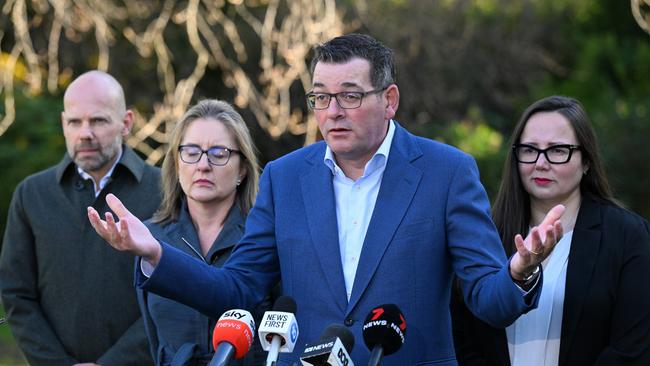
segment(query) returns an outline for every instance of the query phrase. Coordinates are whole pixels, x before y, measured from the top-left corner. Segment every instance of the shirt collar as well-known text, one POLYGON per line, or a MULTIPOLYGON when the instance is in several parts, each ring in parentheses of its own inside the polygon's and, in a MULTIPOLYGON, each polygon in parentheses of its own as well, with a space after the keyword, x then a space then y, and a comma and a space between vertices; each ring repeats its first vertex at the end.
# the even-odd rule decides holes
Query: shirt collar
MULTIPOLYGON (((109 173, 112 173, 118 163, 127 169, 124 170, 130 172, 137 181, 140 182, 144 173, 146 163, 141 159, 138 156, 131 148, 123 144, 122 147, 122 155, 116 160, 117 162, 111 169, 109 173)), ((57 181, 60 183, 69 168, 72 171, 76 166, 70 155, 66 152, 63 158, 57 167, 56 173, 57 181)))
POLYGON ((121 150, 117 158, 111 167, 105 175, 100 179, 99 183, 95 182, 94 178, 80 167, 76 165, 77 171, 82 178, 86 180, 90 179, 99 187, 98 192, 102 190, 108 183, 116 166, 122 157, 123 151, 121 150))
MULTIPOLYGON (((364 176, 368 175, 373 172, 382 167, 386 164, 395 132, 395 125, 392 119, 389 122, 388 130, 385 138, 371 159, 366 164, 364 171, 364 176)), ((344 173, 337 164, 332 151, 328 145, 326 148, 324 159, 324 164, 331 170, 333 175, 342 174, 344 173)))

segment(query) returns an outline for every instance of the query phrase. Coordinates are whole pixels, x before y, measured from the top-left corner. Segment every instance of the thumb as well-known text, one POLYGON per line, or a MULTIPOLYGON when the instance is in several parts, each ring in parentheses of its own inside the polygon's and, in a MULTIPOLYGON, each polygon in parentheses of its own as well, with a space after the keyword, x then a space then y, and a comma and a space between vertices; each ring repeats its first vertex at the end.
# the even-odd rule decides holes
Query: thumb
POLYGON ((117 215, 117 217, 121 219, 125 217, 130 216, 132 215, 115 195, 111 193, 109 193, 106 197, 106 201, 111 210, 117 215))
POLYGON ((561 217, 565 211, 565 206, 560 204, 559 204, 555 206, 546 214, 546 215, 539 227, 544 229, 550 225, 554 225, 556 221, 558 221, 561 217))

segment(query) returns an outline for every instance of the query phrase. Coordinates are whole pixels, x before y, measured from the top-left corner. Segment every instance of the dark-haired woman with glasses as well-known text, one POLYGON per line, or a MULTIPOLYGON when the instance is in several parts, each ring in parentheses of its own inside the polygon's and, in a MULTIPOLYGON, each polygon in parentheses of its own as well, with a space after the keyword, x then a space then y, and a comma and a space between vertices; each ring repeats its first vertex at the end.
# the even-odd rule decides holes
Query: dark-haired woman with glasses
MULTIPOLYGON (((162 167, 162 178, 163 200, 159 209, 150 221, 146 223, 153 236, 181 250, 200 261, 215 266, 221 266, 226 260, 244 232, 245 218, 254 201, 258 188, 259 169, 254 147, 250 134, 241 116, 227 103, 215 100, 203 100, 189 109, 175 127, 172 133, 162 167)), ((154 294, 138 290, 140 306, 142 311, 153 357, 157 365, 207 365, 212 357, 212 332, 216 321, 185 305, 154 294)), ((265 358, 258 343, 244 361, 244 365, 258 365, 265 358)), ((266 299, 257 310, 257 319, 271 306, 271 299, 266 299)))
POLYGON ((552 253, 542 263, 543 270, 542 287, 537 308, 522 316, 504 330, 493 328, 472 316, 458 296, 451 301, 456 351, 460 365, 512 365, 516 366, 583 365, 650 365, 650 229, 646 220, 620 206, 613 197, 598 150, 595 134, 581 104, 576 99, 554 96, 537 101, 524 112, 511 137, 512 148, 507 158, 499 191, 493 209, 494 220, 508 254, 515 253, 514 243, 509 239, 519 232, 527 232, 530 227, 537 225, 551 207, 558 204, 565 204, 566 210, 561 220, 565 234, 552 253))

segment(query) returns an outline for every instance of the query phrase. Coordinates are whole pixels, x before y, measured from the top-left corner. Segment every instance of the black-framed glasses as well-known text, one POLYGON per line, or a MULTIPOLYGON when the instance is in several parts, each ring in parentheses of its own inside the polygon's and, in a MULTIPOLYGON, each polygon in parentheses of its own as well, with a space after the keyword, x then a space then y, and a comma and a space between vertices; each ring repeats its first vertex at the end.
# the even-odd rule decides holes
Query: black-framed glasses
POLYGON ((227 164, 232 153, 242 154, 239 150, 232 149, 220 146, 214 146, 204 151, 200 146, 188 144, 189 145, 180 145, 178 148, 180 159, 184 162, 190 164, 194 164, 200 161, 201 157, 206 154, 209 164, 217 166, 223 166, 227 164))
POLYGON ((538 161, 540 154, 544 154, 547 161, 552 164, 564 164, 570 161, 574 150, 579 150, 582 148, 578 145, 562 144, 550 146, 545 149, 540 149, 534 146, 526 144, 517 144, 512 146, 516 158, 519 163, 523 163, 530 164, 535 163, 538 161))
POLYGON ((336 93, 332 93, 310 92, 306 94, 307 104, 311 109, 318 110, 326 109, 329 107, 332 97, 335 98, 340 108, 345 109, 354 109, 360 107, 364 98, 368 95, 382 92, 388 88, 386 87, 363 92, 355 91, 347 91, 336 93))

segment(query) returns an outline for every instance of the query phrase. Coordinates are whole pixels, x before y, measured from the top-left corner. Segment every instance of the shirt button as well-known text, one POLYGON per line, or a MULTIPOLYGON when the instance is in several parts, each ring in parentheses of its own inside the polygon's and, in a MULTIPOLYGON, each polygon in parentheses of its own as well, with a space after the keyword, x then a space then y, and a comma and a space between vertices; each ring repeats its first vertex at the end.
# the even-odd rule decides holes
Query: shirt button
POLYGON ((352 326, 354 324, 354 320, 351 318, 346 318, 344 322, 345 325, 348 326, 352 326))

